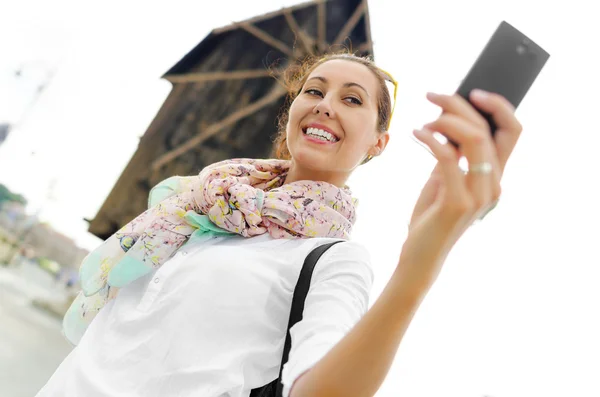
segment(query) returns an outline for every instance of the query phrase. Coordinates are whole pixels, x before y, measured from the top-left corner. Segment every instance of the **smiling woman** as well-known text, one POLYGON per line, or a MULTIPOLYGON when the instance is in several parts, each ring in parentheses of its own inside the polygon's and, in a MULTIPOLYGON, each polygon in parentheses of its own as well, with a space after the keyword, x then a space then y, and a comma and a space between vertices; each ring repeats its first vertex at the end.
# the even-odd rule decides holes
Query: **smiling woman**
POLYGON ((291 100, 280 121, 280 159, 231 159, 206 166, 199 175, 169 178, 151 190, 148 209, 118 231, 84 260, 80 270, 82 290, 64 318, 65 336, 77 345, 37 397, 120 396, 166 396, 249 397, 275 384, 279 396, 372 396, 384 381, 402 337, 420 303, 432 285, 450 249, 482 210, 495 200, 502 171, 520 133, 520 126, 506 100, 494 94, 474 93, 471 99, 476 106, 493 115, 499 126, 494 143, 484 118, 463 97, 431 94, 429 100, 443 109, 441 117, 414 135, 429 146, 439 161, 416 204, 409 231, 394 273, 379 299, 368 309, 373 272, 368 253, 362 245, 349 239, 356 219, 356 200, 345 183, 355 168, 386 150, 393 104, 385 82, 395 81, 368 59, 348 54, 336 54, 291 67, 286 76, 291 100), (286 341, 291 304, 303 262, 314 250, 339 241, 320 257, 309 284, 301 319, 290 328, 291 346, 286 341), (446 133, 464 149, 472 169, 465 175, 458 166, 459 153, 452 144, 441 145, 433 136, 434 131, 446 133))

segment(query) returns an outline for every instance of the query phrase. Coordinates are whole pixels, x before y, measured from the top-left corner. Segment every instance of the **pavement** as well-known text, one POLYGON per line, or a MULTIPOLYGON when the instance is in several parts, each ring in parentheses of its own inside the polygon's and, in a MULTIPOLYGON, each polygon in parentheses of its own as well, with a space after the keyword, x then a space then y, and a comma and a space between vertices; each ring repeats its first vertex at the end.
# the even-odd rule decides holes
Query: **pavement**
POLYGON ((60 286, 56 284, 50 275, 29 265, 24 265, 14 268, 7 268, 0 265, 0 397, 34 397, 72 348, 61 333, 61 318, 33 305, 34 300, 45 302, 62 302, 66 297, 66 291, 60 286))

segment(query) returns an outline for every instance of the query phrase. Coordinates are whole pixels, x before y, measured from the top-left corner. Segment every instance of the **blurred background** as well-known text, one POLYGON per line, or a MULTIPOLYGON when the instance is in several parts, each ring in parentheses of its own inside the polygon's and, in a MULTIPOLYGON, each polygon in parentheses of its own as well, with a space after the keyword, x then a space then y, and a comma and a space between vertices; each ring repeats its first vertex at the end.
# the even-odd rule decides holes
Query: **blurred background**
POLYGON ((385 154, 356 171, 349 184, 361 202, 354 236, 371 250, 376 277, 370 304, 374 303, 395 268, 413 205, 435 162, 411 137, 411 131, 434 119, 439 111, 425 100, 426 91, 453 93, 498 24, 505 19, 547 50, 552 56, 516 113, 524 126, 522 138, 505 173, 502 201, 485 221, 472 227, 452 252, 439 279, 414 320, 378 396, 600 396, 600 354, 598 225, 600 220, 598 100, 600 59, 596 51, 600 35, 592 1, 544 2, 507 0, 498 2, 468 0, 404 2, 345 0, 303 2, 282 0, 213 2, 180 0, 146 2, 109 0, 96 4, 66 0, 22 0, 1 2, 0 43, 0 397, 33 397, 71 349, 59 330, 61 317, 78 289, 77 268, 86 254, 145 208, 148 190, 167 176, 196 174, 203 166, 230 157, 270 157, 278 111, 285 100, 273 77, 293 58, 343 47, 371 56, 399 81, 398 101, 391 129, 391 141, 385 154))

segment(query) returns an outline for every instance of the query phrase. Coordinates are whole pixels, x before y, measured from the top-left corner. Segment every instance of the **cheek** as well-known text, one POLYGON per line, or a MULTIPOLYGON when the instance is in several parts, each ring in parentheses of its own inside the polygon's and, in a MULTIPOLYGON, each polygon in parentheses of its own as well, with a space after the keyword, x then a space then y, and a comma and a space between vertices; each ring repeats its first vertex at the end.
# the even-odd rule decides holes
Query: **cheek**
POLYGON ((349 117, 344 124, 344 130, 346 133, 348 142, 354 149, 365 148, 365 150, 376 142, 377 136, 375 121, 370 120, 370 116, 360 115, 353 115, 356 117, 349 117))
POLYGON ((306 103, 299 99, 296 99, 291 105, 288 111, 288 117, 286 127, 286 131, 288 134, 296 132, 303 118, 305 118, 307 114, 309 114, 311 110, 309 106, 308 107, 306 103))
POLYGON ((286 131, 290 129, 288 127, 296 125, 298 122, 298 106, 297 106, 294 101, 290 107, 288 113, 288 117, 286 127, 286 131))

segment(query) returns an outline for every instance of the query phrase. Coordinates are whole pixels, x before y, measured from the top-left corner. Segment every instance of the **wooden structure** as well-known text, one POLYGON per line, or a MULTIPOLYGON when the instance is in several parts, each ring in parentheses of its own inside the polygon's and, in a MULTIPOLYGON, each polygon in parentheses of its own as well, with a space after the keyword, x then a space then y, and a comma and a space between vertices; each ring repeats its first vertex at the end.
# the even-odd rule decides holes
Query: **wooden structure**
POLYGON ((277 132, 276 123, 279 112, 285 102, 286 91, 271 75, 273 71, 286 66, 290 61, 311 54, 322 54, 341 45, 360 55, 373 55, 367 0, 318 0, 290 7, 214 30, 162 77, 173 83, 173 89, 139 143, 139 147, 113 188, 95 218, 90 221, 89 231, 100 238, 106 239, 126 223, 145 210, 150 187, 172 175, 194 175, 206 165, 229 158, 241 157, 264 158, 272 155, 272 142, 277 132), (269 67, 275 63, 275 70, 269 67))

